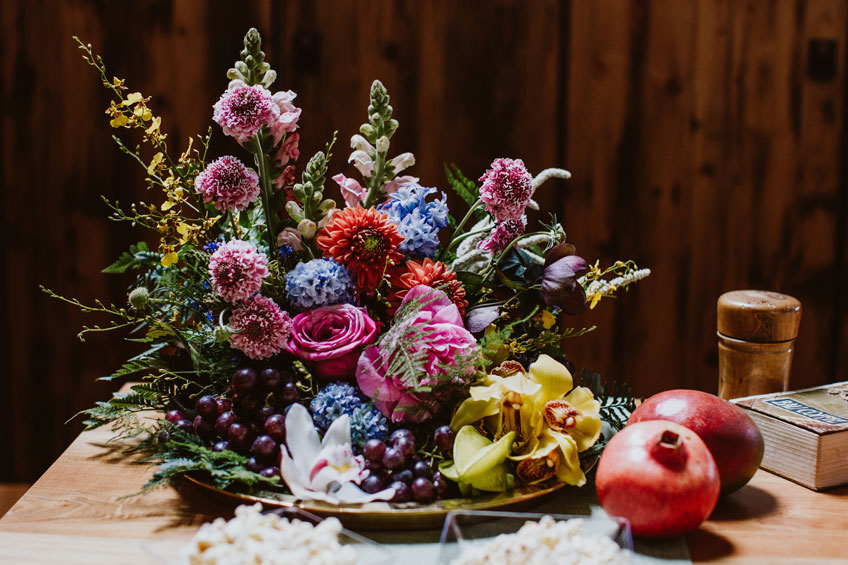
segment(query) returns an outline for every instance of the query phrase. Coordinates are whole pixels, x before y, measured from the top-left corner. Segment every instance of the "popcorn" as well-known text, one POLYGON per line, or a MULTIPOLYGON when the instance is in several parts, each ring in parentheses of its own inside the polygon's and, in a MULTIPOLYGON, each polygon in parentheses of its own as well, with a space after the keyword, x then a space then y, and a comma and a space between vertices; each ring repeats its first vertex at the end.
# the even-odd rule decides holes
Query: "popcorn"
POLYGON ((181 563, 193 565, 239 565, 243 564, 260 565, 280 565, 296 563, 300 565, 353 565, 356 560, 356 551, 352 546, 340 544, 338 539, 343 527, 337 518, 327 518, 317 525, 295 519, 290 521, 275 514, 262 514, 262 505, 258 503, 252 506, 243 505, 236 509, 234 518, 228 521, 220 518, 211 523, 204 524, 181 554, 181 563))
POLYGON ((554 563, 561 565, 596 565, 621 564, 629 562, 629 553, 622 549, 609 537, 589 534, 584 531, 584 520, 580 519, 557 521, 550 516, 543 516, 539 522, 527 521, 515 534, 504 534, 484 543, 465 547, 459 558, 452 561, 450 565, 547 565, 554 563))

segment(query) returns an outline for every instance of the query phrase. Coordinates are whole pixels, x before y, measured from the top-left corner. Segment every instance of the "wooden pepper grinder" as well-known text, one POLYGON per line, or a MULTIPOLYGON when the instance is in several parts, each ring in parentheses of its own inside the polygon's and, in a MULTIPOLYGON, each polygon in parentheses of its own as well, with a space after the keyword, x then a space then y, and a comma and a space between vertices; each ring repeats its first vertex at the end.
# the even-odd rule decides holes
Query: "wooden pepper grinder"
POLYGON ((754 290, 738 290, 723 294, 718 300, 717 311, 717 320, 719 355, 719 397, 726 399, 789 390, 789 378, 795 340, 798 334, 801 315, 801 305, 798 300, 790 296, 774 292, 754 290))

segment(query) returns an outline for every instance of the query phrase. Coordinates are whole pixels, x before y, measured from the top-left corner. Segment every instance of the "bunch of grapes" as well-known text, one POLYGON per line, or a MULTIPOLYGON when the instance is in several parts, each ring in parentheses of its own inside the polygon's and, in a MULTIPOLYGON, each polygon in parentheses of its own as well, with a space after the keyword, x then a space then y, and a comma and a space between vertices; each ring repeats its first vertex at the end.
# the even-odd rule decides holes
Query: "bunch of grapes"
POLYGON ((196 416, 192 422, 177 409, 166 413, 166 419, 182 431, 195 434, 213 444, 213 451, 231 450, 249 456, 246 468, 267 477, 279 476, 280 445, 285 442, 285 412, 287 407, 300 400, 300 392, 293 376, 282 374, 277 368, 269 367, 259 372, 249 367, 242 367, 234 372, 231 382, 232 399, 215 397, 207 395, 198 398, 195 406, 196 416))
MULTIPOLYGON (((375 493, 386 488, 393 488, 395 492, 392 502, 405 502, 414 501, 422 503, 431 502, 437 498, 445 498, 450 492, 450 486, 447 480, 425 460, 418 456, 414 434, 409 429, 398 429, 392 433, 387 443, 379 439, 368 440, 363 447, 363 455, 366 460, 366 466, 370 473, 361 486, 366 493, 375 493)), ((454 431, 448 426, 443 426, 436 429, 433 434, 433 442, 438 449, 446 451, 452 448, 454 439, 454 431)))

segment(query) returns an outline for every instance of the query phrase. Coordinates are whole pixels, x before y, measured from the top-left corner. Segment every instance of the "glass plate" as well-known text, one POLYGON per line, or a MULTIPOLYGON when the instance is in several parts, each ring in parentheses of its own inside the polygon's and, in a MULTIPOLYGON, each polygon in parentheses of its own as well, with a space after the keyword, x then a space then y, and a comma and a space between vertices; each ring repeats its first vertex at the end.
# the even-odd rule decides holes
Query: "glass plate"
MULTIPOLYGON (((356 552, 356 565, 390 565, 395 561, 393 553, 384 546, 368 538, 347 529, 343 529, 339 536, 339 542, 343 545, 354 545, 356 552)), ((155 559, 159 565, 180 565, 179 556, 182 550, 195 534, 191 533, 172 537, 165 536, 145 543, 144 550, 155 559)), ((314 524, 321 522, 323 518, 297 507, 267 509, 264 513, 274 513, 290 520, 296 519, 314 524)))
POLYGON ((501 534, 514 534, 528 521, 537 521, 544 516, 550 516, 558 521, 574 519, 583 519, 586 523, 586 531, 609 538, 618 544, 621 548, 632 551, 633 545, 629 522, 625 518, 610 517, 597 507, 590 516, 574 515, 458 510, 449 513, 445 520, 440 540, 439 558, 438 563, 448 565, 460 556, 467 547, 484 543, 501 534))

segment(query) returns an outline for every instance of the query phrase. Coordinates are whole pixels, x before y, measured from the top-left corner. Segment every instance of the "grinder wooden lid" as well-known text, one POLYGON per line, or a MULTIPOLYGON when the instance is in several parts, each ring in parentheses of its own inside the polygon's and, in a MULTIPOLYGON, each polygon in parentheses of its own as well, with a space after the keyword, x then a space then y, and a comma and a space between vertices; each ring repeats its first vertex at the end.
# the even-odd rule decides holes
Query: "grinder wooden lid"
POLYGON ((759 342, 778 342, 791 340, 797 338, 801 315, 801 303, 793 297, 775 292, 756 290, 738 290, 725 293, 719 298, 717 308, 717 328, 719 333, 735 339, 759 342))

